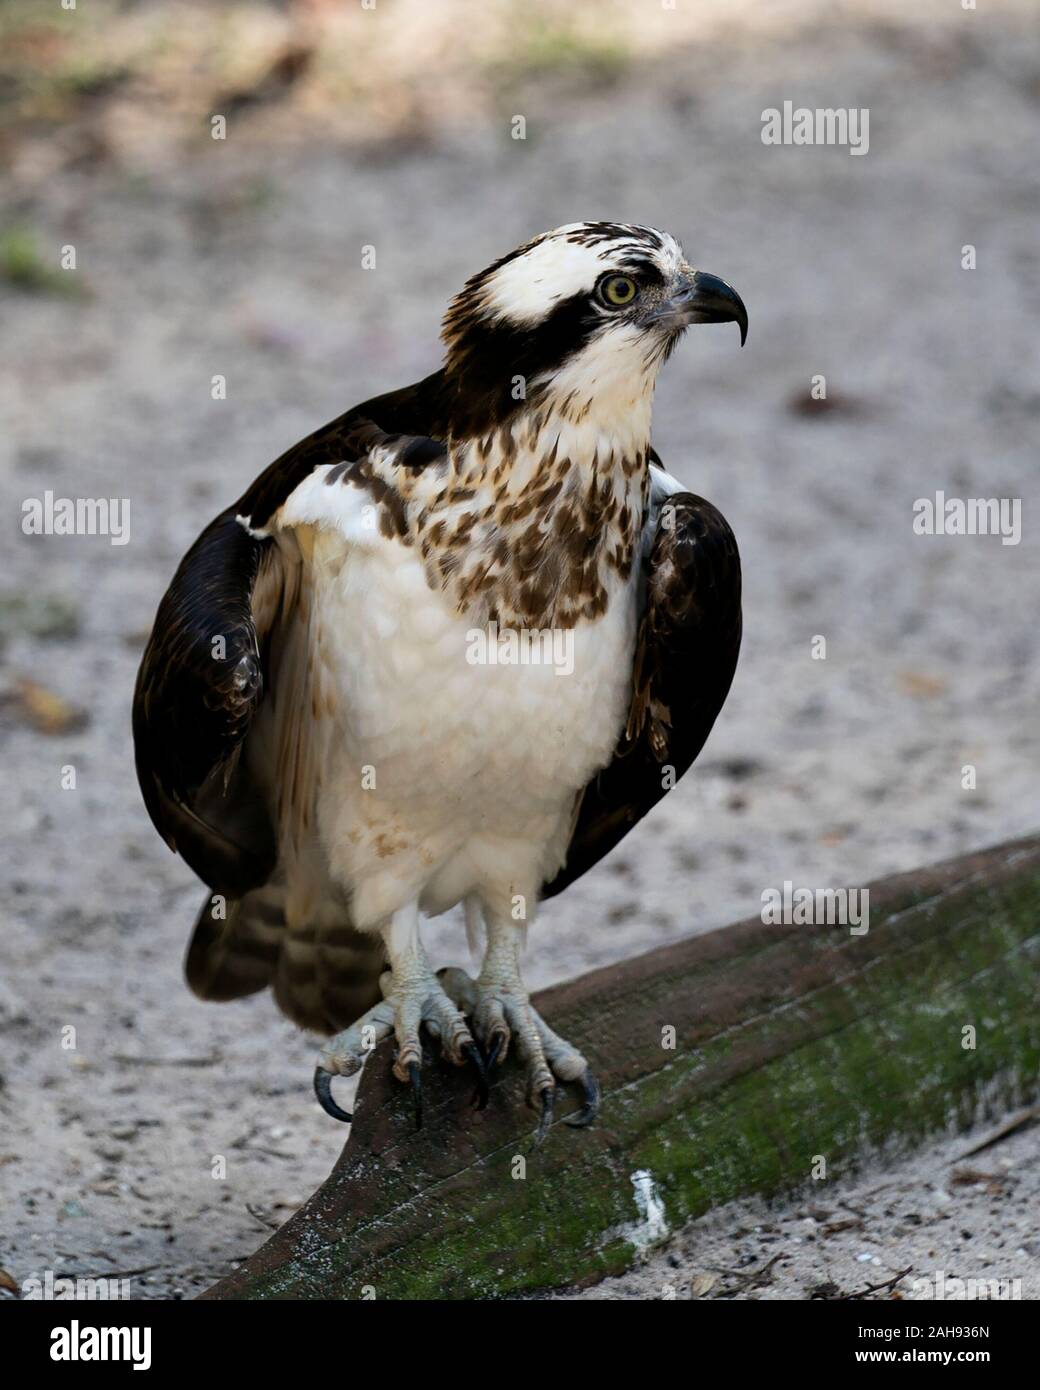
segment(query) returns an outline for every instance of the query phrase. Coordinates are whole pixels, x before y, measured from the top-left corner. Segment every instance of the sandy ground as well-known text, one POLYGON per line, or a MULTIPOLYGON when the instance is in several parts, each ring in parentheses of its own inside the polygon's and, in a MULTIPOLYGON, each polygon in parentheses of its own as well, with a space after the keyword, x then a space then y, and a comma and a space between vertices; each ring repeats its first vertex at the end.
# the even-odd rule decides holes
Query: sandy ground
MULTIPOLYGON (((978 14, 924 4, 918 17, 814 23, 753 46, 738 38, 668 45, 609 88, 570 102, 558 85, 523 90, 529 139, 510 141, 505 119, 456 123, 398 144, 215 142, 156 168, 72 162, 59 177, 14 181, 4 223, 31 224, 46 255, 75 243, 83 297, 0 291, 8 345, 0 386, 4 553, 0 809, 5 832, 0 950, 0 1263, 15 1284, 43 1271, 130 1274, 135 1297, 190 1297, 248 1253, 325 1177, 344 1138, 309 1093, 314 1046, 260 998, 219 1008, 195 1002, 181 981, 181 959, 201 889, 147 823, 132 770, 128 712, 136 664, 159 597, 188 542, 276 453, 352 403, 432 370, 443 304, 467 275, 536 230, 600 215, 656 224, 680 234, 694 263, 732 280, 749 306, 752 332, 742 353, 733 329, 697 329, 668 366, 658 392, 654 442, 673 473, 721 507, 738 535, 746 574, 746 640, 733 693, 697 770, 597 871, 547 907, 533 933, 527 976, 535 987, 754 912, 768 886, 849 886, 1038 828, 1036 445, 1040 400, 1036 322, 1040 49, 1023 5, 1003 3, 978 14), (764 147, 760 112, 783 101, 871 108, 871 152, 764 147), (913 500, 941 489, 954 496, 1024 498, 1022 541, 913 535, 913 500), (22 535, 22 503, 49 488, 58 496, 129 498, 130 542, 22 535), (83 711, 82 725, 47 735, 32 723, 20 682, 30 677, 83 711), (806 410, 810 378, 826 374, 830 409, 806 410), (961 246, 978 247, 978 270, 961 270, 961 246), (377 270, 360 269, 362 245, 377 246, 377 270), (227 400, 211 400, 212 375, 227 376, 227 400), (963 765, 977 768, 977 788, 962 789, 963 765), (810 657, 816 635, 827 637, 826 660, 810 657)), ((929 1247, 906 1244, 905 1263, 963 1270, 962 1226, 1003 1270, 990 1210, 999 1209, 1009 1262, 1037 1294, 1031 1139, 1021 1139, 1003 1195, 961 1189, 942 1205, 948 1148, 925 1157, 878 1200, 929 1220, 929 1247)), ((764 1257, 766 1219, 786 1251, 809 1235, 804 1202, 771 1214, 715 1213, 663 1257, 680 1285, 712 1263, 742 1269, 764 1257)), ((905 1262, 895 1223, 817 1238, 820 1259, 776 1265, 770 1292, 805 1298, 811 1281, 870 1282, 905 1262)), ((465 955, 459 923, 453 917, 432 924, 427 940, 439 964, 465 955)), ((630 1283, 648 1291, 666 1277, 656 1262, 630 1283)), ((874 1170, 867 1187, 898 1181, 874 1170)))

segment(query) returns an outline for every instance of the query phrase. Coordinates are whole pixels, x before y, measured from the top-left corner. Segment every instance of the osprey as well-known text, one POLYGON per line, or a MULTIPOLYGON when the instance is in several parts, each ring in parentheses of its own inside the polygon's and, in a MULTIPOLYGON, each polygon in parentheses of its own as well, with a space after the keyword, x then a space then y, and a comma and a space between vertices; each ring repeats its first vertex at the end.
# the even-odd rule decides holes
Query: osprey
POLYGON ((520 971, 520 949, 540 899, 556 894, 604 857, 684 773, 702 748, 730 688, 741 638, 740 571, 735 539, 720 512, 667 475, 650 443, 654 379, 687 325, 735 321, 746 339, 745 305, 728 283, 690 266, 674 237, 645 226, 587 221, 539 235, 469 280, 443 319, 444 366, 420 382, 360 404, 281 455, 191 546, 161 603, 136 683, 133 718, 138 778, 155 827, 209 887, 186 958, 188 984, 202 998, 226 1001, 270 986, 281 1009, 301 1026, 332 1035, 315 1070, 315 1091, 328 1114, 350 1120, 331 1095, 332 1076, 356 1072, 375 1043, 395 1035, 394 1075, 414 1087, 419 1120, 423 1027, 450 1062, 475 1068, 479 1104, 485 1103, 489 1073, 515 1044, 543 1135, 552 1120, 557 1083, 575 1083, 582 1103, 567 1122, 589 1124, 600 1099, 586 1060, 531 1008, 520 971), (434 972, 421 944, 420 917, 462 904, 471 941, 486 937, 477 978, 455 968, 434 972))

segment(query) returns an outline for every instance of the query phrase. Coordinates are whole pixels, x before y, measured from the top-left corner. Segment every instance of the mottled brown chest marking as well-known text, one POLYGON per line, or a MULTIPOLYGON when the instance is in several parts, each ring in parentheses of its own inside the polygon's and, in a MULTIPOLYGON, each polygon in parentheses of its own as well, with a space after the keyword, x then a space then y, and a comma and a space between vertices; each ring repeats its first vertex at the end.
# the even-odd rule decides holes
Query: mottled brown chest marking
POLYGON ((582 469, 555 448, 532 466, 528 457, 527 480, 519 483, 514 469, 505 467, 494 443, 478 452, 485 462, 482 477, 464 491, 473 495, 460 504, 458 492, 446 487, 416 514, 415 521, 429 581, 449 593, 459 610, 496 618, 501 624, 527 628, 572 627, 581 620, 596 620, 607 610, 612 576, 624 580, 631 574, 648 498, 649 477, 646 453, 628 468, 612 457, 582 469), (444 515, 452 517, 451 525, 441 526, 444 515))
POLYGON ((511 423, 495 434, 456 445, 439 465, 419 471, 397 466, 391 451, 336 465, 325 479, 364 488, 376 506, 381 534, 417 548, 431 588, 443 591, 460 613, 514 627, 565 628, 601 617, 607 608, 612 584, 629 578, 635 561, 649 497, 648 450, 637 450, 632 457, 611 455, 581 462, 560 451, 558 437, 539 455, 527 446, 544 422, 537 412, 518 438, 511 423))
POLYGON ((341 462, 333 467, 326 476, 325 481, 328 486, 343 481, 365 490, 370 495, 376 508, 380 532, 388 538, 396 538, 410 546, 414 541, 409 529, 405 500, 398 489, 375 471, 375 466, 368 456, 357 460, 341 462))

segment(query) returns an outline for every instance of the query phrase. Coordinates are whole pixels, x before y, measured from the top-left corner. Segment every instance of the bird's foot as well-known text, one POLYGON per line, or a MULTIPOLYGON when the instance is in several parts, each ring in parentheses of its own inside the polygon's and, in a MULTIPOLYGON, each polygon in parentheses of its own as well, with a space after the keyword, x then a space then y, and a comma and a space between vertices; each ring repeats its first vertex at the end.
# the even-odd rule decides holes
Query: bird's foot
POLYGON ((354 1117, 337 1105, 330 1091, 333 1076, 356 1074, 373 1048, 393 1033, 399 1046, 392 1069, 396 1078, 411 1085, 414 1097, 417 1129, 422 1123, 422 1095, 421 1084, 422 1044, 419 1031, 423 1027, 440 1045, 442 1056, 456 1066, 472 1065, 477 1075, 477 1101, 481 1109, 487 1100, 486 1072, 482 1056, 461 1012, 447 995, 437 977, 424 965, 398 982, 388 970, 379 981, 385 997, 343 1032, 330 1039, 321 1053, 314 1079, 315 1092, 324 1110, 335 1118, 349 1122, 354 1117))
POLYGON ((583 1127, 592 1123, 598 1111, 600 1098, 599 1086, 582 1054, 552 1030, 531 1005, 519 976, 501 982, 481 976, 475 980, 459 968, 450 968, 437 972, 445 991, 471 1021, 482 1047, 488 1076, 505 1057, 513 1039, 525 1069, 527 1102, 540 1113, 535 1143, 540 1143, 552 1124, 557 1082, 580 1086, 583 1102, 582 1108, 564 1120, 571 1127, 583 1127))

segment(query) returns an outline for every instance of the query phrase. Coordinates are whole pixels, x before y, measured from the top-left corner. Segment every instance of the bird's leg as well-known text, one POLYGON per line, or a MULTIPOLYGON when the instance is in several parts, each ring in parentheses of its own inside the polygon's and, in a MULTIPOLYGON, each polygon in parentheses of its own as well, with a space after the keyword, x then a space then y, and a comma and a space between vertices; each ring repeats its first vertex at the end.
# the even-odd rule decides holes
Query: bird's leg
POLYGON ((384 999, 325 1045, 315 1075, 315 1089, 323 1108, 338 1119, 352 1118, 332 1101, 330 1085, 333 1074, 350 1075, 358 1071, 369 1051, 394 1032, 398 1048, 392 1071, 400 1081, 410 1083, 415 1095, 417 1123, 421 1125, 421 1078, 422 1048, 419 1029, 423 1026, 440 1043, 443 1056, 456 1065, 472 1064, 478 1072, 478 1093, 486 1100, 486 1085, 482 1058, 461 1012, 445 992, 428 961, 420 939, 418 905, 413 903, 393 914, 382 931, 391 967, 379 979, 384 999))
POLYGON ((599 1106, 599 1088, 583 1055, 547 1025, 530 1003, 520 972, 519 957, 524 929, 510 919, 501 920, 489 915, 487 926, 487 947, 480 972, 475 982, 467 973, 454 968, 438 972, 447 994, 458 1003, 472 1021, 484 1051, 488 1072, 504 1058, 513 1039, 526 1072, 528 1103, 541 1112, 537 1138, 542 1139, 552 1121, 556 1081, 580 1084, 585 1102, 581 1110, 566 1119, 573 1127, 591 1124, 599 1106))

